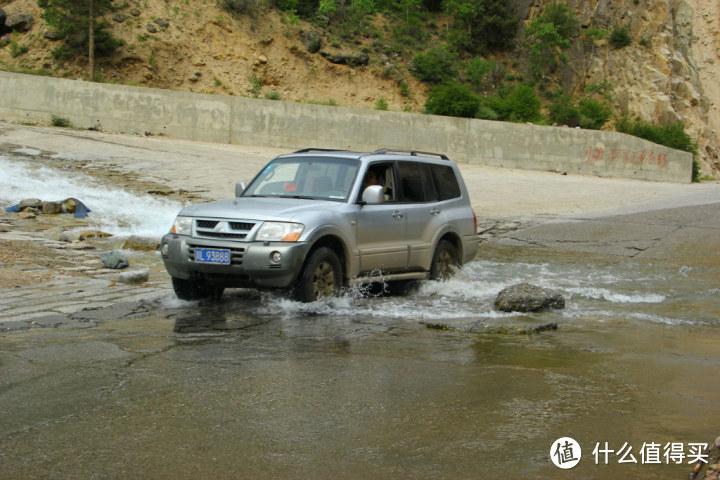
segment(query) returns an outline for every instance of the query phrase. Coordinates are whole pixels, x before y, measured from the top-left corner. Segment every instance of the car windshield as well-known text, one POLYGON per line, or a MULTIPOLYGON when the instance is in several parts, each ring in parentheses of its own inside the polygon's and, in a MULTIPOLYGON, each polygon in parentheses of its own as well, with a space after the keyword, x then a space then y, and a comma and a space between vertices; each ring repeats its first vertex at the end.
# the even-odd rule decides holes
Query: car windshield
POLYGON ((358 171, 359 161, 354 159, 319 157, 307 157, 278 158, 272 161, 256 176, 243 193, 243 197, 250 197, 254 196, 314 199, 318 199, 342 202, 346 201, 358 171))

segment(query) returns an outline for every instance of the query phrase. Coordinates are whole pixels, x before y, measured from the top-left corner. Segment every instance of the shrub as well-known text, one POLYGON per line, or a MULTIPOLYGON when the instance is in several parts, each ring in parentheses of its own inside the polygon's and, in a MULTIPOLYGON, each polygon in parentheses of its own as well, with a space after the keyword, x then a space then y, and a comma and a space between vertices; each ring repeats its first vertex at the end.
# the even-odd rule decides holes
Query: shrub
POLYGON ((508 48, 512 46, 511 41, 514 37, 518 20, 513 14, 506 0, 445 0, 444 4, 445 12, 453 18, 454 22, 453 29, 449 32, 448 37, 452 44, 461 50, 473 53, 480 52, 487 47, 494 48, 508 48))
POLYGON ((612 46, 616 48, 622 48, 629 45, 631 42, 630 36, 626 28, 622 26, 616 26, 612 31, 609 39, 612 46))
POLYGON ((488 75, 493 67, 492 63, 477 57, 474 57, 467 65, 467 79, 474 88, 479 89, 483 86, 488 79, 488 75))
POLYGON ((605 39, 608 35, 607 30, 598 28, 591 28, 583 31, 583 35, 588 38, 599 40, 605 39))
POLYGON ((384 111, 388 110, 388 105, 387 100, 383 97, 381 97, 375 101, 375 109, 384 111))
POLYGON ((577 29, 577 21, 571 8, 566 2, 552 2, 546 6, 541 16, 543 22, 553 24, 557 32, 562 38, 567 39, 571 38, 577 29))
POLYGON ((457 66, 458 56, 453 50, 446 46, 437 46, 432 48, 427 52, 416 55, 413 61, 412 73, 420 80, 432 84, 439 84, 448 82, 456 78, 458 74, 458 70, 457 66))
POLYGON ((610 118, 611 110, 609 106, 597 100, 586 98, 580 100, 578 103, 578 108, 580 115, 580 119, 579 124, 581 128, 600 130, 610 118))
POLYGON ((71 124, 69 120, 65 118, 59 117, 52 115, 51 118, 51 125, 57 127, 70 127, 71 124))
POLYGON ((337 6, 334 0, 320 0, 318 6, 317 13, 322 16, 331 17, 337 10, 337 6))
POLYGON ((561 125, 566 125, 572 127, 580 126, 580 113, 571 95, 565 92, 561 92, 556 94, 552 102, 548 108, 548 117, 551 122, 561 125))
POLYGON ((234 15, 240 15, 247 12, 249 8, 249 0, 222 0, 221 7, 225 10, 234 15))
POLYGON ((477 96, 473 94, 469 86, 461 84, 457 82, 453 82, 435 87, 428 95, 425 107, 427 113, 431 114, 471 118, 475 117, 480 106, 480 100, 477 96))
POLYGON ((476 114, 476 118, 490 120, 499 120, 499 114, 484 102, 482 102, 476 114))
POLYGON ((373 14, 376 10, 375 0, 354 0, 352 3, 351 8, 356 11, 366 14, 373 14))
POLYGON ((515 122, 536 122, 541 120, 541 101, 532 86, 524 84, 519 84, 512 88, 503 89, 499 94, 492 97, 488 97, 485 101, 485 105, 497 113, 500 119, 515 122))
POLYGON ((254 75, 250 78, 251 88, 250 92, 254 98, 258 98, 261 92, 263 85, 263 83, 261 79, 254 75))
POLYGON ((699 165, 696 158, 698 153, 697 146, 689 135, 685 132, 684 125, 680 122, 663 125, 657 125, 644 121, 638 119, 632 120, 627 117, 623 117, 616 122, 616 131, 625 133, 642 138, 661 145, 688 152, 693 153, 693 160, 692 181, 699 181, 699 165))
POLYGON ((15 41, 14 40, 10 42, 9 47, 10 52, 12 57, 15 58, 28 52, 29 48, 25 45, 21 46, 15 41))

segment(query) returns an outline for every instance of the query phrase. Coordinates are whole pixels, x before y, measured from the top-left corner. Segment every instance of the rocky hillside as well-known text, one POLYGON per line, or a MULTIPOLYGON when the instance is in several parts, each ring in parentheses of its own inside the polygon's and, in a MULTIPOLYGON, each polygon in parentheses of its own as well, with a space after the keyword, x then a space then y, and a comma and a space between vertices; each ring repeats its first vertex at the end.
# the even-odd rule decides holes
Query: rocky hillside
MULTIPOLYGON (((669 122, 682 121, 690 135, 697 141, 703 169, 707 173, 720 171, 720 144, 717 133, 720 129, 720 76, 717 71, 720 64, 720 4, 715 0, 680 0, 639 2, 635 0, 605 1, 591 0, 575 2, 582 27, 611 28, 615 25, 626 26, 633 42, 627 47, 617 50, 601 44, 589 47, 578 41, 572 59, 574 81, 577 89, 592 83, 610 82, 615 88, 613 93, 616 111, 638 116, 651 122, 669 122)), ((536 6, 529 14, 538 11, 536 6)))
MULTIPOLYGON (((207 93, 236 95, 367 108, 386 108, 397 111, 422 112, 427 88, 408 72, 413 53, 398 54, 383 46, 376 32, 393 28, 386 17, 375 15, 365 34, 356 35, 351 42, 341 42, 322 30, 291 15, 271 9, 259 0, 250 1, 254 8, 238 18, 219 7, 217 0, 115 0, 116 12, 108 18, 114 35, 126 43, 111 59, 97 59, 101 81, 207 93)), ((650 122, 682 121, 698 144, 703 172, 717 176, 720 172, 720 142, 716 133, 720 127, 720 75, 716 74, 720 61, 720 6, 716 0, 679 0, 640 2, 633 0, 570 0, 581 28, 568 56, 571 61, 558 75, 558 84, 578 94, 591 84, 612 86, 612 100, 616 112, 637 115, 650 122), (588 41, 583 33, 591 29, 610 30, 618 25, 626 27, 632 41, 626 48, 613 48, 605 38, 588 41)), ((66 78, 87 78, 87 59, 82 57, 59 63, 50 53, 60 42, 47 37, 49 30, 41 18, 36 0, 0 0, 0 6, 10 18, 23 12, 32 16, 32 23, 16 27, 16 32, 0 41, 0 68, 17 71, 39 71, 66 78)), ((539 15, 549 0, 514 0, 510 3, 525 24, 539 15)), ((495 53, 492 59, 508 65, 521 64, 511 57, 519 52, 495 53)), ((436 33, 443 29, 442 16, 432 18, 436 33)))

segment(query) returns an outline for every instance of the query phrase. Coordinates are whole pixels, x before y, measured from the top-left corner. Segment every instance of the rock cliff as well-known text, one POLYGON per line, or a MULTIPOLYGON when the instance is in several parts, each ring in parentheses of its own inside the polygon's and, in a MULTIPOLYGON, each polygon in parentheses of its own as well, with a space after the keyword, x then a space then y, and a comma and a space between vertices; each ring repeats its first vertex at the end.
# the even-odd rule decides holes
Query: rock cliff
MULTIPOLYGON (((720 144, 717 133, 720 128, 720 76, 716 73, 720 59, 720 4, 715 0, 653 0, 641 2, 637 0, 572 0, 568 3, 575 8, 580 28, 569 55, 570 60, 563 74, 563 83, 578 94, 591 84, 612 84, 615 111, 653 122, 683 122, 689 134, 697 140, 701 165, 704 173, 717 175, 720 168, 720 144), (625 27, 632 42, 624 48, 614 48, 607 39, 599 40, 590 38, 587 34, 591 29, 612 30, 617 27, 625 27)), ((551 0, 536 0, 518 3, 518 10, 529 20, 537 16, 551 0)))

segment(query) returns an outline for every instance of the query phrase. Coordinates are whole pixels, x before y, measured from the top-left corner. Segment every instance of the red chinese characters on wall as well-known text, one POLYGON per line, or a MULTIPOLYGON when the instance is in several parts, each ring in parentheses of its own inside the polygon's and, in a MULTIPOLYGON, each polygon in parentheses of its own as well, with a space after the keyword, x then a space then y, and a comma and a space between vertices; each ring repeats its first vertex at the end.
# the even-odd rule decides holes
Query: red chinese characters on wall
POLYGON ((620 162, 633 165, 643 165, 649 167, 658 167, 663 169, 667 167, 667 154, 643 150, 609 149, 601 147, 587 147, 584 151, 588 165, 599 161, 612 162, 620 162))

